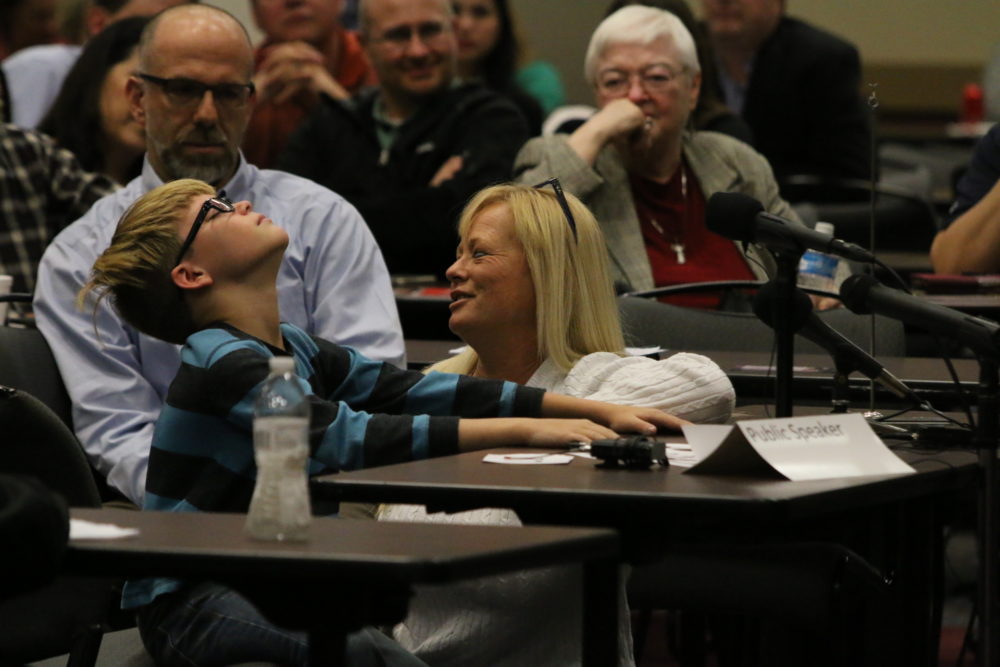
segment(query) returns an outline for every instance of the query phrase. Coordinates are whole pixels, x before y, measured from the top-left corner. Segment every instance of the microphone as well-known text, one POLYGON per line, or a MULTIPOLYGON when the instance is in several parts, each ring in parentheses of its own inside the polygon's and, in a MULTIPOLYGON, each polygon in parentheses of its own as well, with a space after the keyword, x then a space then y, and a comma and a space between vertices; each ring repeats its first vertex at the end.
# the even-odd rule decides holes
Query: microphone
POLYGON ((708 229, 726 238, 746 242, 757 242, 773 249, 793 251, 801 254, 806 248, 861 262, 873 262, 875 258, 870 252, 859 246, 810 229, 800 224, 766 212, 762 204, 750 196, 736 192, 717 192, 709 198, 706 211, 706 225, 708 229))
POLYGON ((1000 358, 998 343, 1000 325, 990 320, 966 314, 956 310, 928 302, 912 295, 884 286, 869 275, 856 274, 846 279, 840 287, 840 298, 846 307, 856 313, 865 314, 874 312, 959 341, 978 354, 995 359, 1000 358))
MULTIPOLYGON (((798 329, 798 334, 825 349, 833 358, 838 366, 845 364, 881 385, 900 398, 909 399, 922 406, 923 401, 916 393, 890 372, 873 357, 829 325, 813 311, 811 301, 805 293, 797 289, 794 293, 794 302, 790 308, 793 322, 802 322, 798 329)), ((756 316, 767 325, 773 328, 772 319, 775 294, 770 282, 769 283, 762 286, 754 300, 753 309, 756 316)))

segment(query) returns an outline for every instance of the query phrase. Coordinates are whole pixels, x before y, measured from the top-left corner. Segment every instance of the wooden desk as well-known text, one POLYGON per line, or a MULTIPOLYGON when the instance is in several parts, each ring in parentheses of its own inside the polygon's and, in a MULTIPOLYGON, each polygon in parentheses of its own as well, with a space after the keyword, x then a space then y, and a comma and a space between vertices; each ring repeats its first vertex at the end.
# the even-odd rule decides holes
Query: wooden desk
POLYGON ((527 522, 609 526, 621 530, 627 558, 640 560, 668 552, 673 547, 705 542, 743 544, 769 542, 816 540, 845 544, 894 579, 894 592, 886 610, 871 615, 879 624, 879 647, 870 654, 871 665, 936 665, 939 589, 942 573, 942 497, 963 488, 974 488, 977 472, 974 454, 961 452, 902 455, 919 470, 918 474, 794 482, 682 474, 682 469, 657 467, 644 471, 595 469, 594 463, 580 458, 565 466, 511 466, 484 464, 482 451, 321 477, 322 493, 341 500, 429 504, 429 509, 455 511, 480 507, 511 507, 527 522))
POLYGON ((570 562, 584 562, 585 664, 604 667, 616 654, 618 537, 610 530, 539 527, 516 528, 387 523, 314 517, 307 543, 256 542, 243 534, 244 514, 142 512, 107 509, 72 509, 71 517, 138 528, 138 537, 121 540, 71 540, 65 565, 68 573, 133 577, 162 576, 218 581, 245 593, 281 625, 310 629, 311 663, 329 665, 333 656, 342 656, 345 635, 367 624, 393 624, 403 619, 413 583, 440 583, 527 568, 570 562))

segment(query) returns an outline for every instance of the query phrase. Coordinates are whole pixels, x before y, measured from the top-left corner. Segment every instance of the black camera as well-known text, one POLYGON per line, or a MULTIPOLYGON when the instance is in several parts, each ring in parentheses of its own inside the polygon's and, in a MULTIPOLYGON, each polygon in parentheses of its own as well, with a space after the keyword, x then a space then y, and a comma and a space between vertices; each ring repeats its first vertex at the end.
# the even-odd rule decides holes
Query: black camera
POLYGON ((655 462, 663 466, 669 465, 666 453, 666 447, 664 443, 645 436, 632 436, 623 438, 595 440, 591 442, 590 451, 593 456, 601 460, 600 467, 618 467, 620 464, 627 468, 636 469, 647 469, 655 462))

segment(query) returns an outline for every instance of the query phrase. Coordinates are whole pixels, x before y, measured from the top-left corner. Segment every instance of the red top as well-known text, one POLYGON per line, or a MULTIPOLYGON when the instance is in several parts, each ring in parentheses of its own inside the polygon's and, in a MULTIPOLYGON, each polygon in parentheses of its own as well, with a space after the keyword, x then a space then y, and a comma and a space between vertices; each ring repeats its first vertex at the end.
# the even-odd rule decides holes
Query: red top
MULTIPOLYGON (((258 104, 254 110, 245 133, 242 148, 247 161, 261 168, 273 168, 289 137, 319 101, 314 95, 302 94, 279 104, 269 102, 258 104)), ((340 29, 335 71, 331 72, 334 79, 351 94, 363 87, 377 83, 375 72, 362 48, 359 38, 356 33, 340 29)), ((277 43, 266 43, 258 48, 255 53, 256 66, 260 66, 269 51, 277 43)))
MULTIPOLYGON (((646 249, 652 268, 653 279, 656 286, 727 280, 754 280, 755 276, 734 242, 710 231, 705 226, 705 198, 698 182, 684 162, 665 185, 630 174, 630 183, 646 249), (686 172, 687 191, 684 195, 682 172, 686 172), (679 263, 679 254, 683 255, 685 262, 679 263)), ((663 302, 684 306, 711 309, 719 308, 723 295, 717 291, 660 298, 663 302)))

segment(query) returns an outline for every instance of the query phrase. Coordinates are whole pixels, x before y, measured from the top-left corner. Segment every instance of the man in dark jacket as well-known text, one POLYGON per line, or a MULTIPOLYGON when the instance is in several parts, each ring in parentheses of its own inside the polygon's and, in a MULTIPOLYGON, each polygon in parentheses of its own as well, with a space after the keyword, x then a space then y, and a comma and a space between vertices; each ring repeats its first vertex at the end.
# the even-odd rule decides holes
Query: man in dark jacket
POLYGON ((392 274, 442 274, 453 261, 457 240, 455 224, 462 206, 471 195, 486 185, 508 179, 515 154, 528 137, 527 123, 511 102, 475 83, 461 83, 455 80, 456 39, 453 32, 451 3, 447 0, 366 0, 360 8, 362 42, 378 74, 379 86, 341 103, 328 98, 295 133, 277 167, 311 179, 340 193, 358 208, 374 234, 392 274))
POLYGON ((860 60, 856 48, 844 40, 801 21, 784 15, 785 0, 702 0, 703 13, 718 64, 719 82, 727 105, 742 116, 753 131, 755 146, 771 163, 779 182, 793 174, 807 174, 840 178, 868 178, 870 170, 868 118, 860 92, 860 60))

